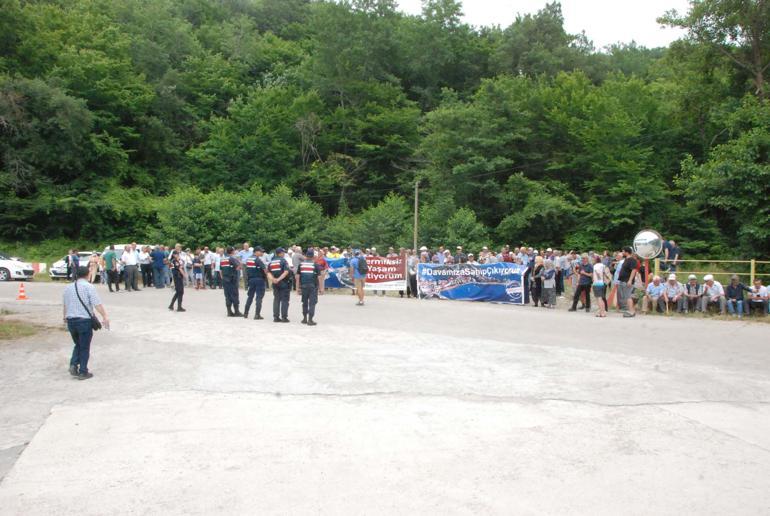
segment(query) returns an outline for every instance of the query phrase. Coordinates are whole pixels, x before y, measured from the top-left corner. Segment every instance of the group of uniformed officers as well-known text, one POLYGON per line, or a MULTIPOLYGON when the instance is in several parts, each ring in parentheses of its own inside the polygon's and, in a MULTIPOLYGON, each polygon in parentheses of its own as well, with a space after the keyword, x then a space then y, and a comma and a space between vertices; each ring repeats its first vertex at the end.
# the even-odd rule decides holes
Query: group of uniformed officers
MULTIPOLYGON (((285 249, 277 248, 272 259, 266 266, 262 259, 264 248, 255 246, 253 254, 242 263, 233 247, 227 247, 225 256, 220 260, 220 264, 226 308, 228 317, 247 317, 253 301, 255 306, 254 320, 261 320, 262 302, 267 285, 271 285, 273 292, 273 321, 277 323, 289 323, 288 311, 293 273, 285 257, 285 249), (239 272, 246 275, 248 281, 247 298, 243 314, 239 309, 239 291, 238 284, 239 272)), ((318 284, 322 271, 320 266, 314 262, 314 249, 308 249, 304 254, 303 260, 299 265, 295 279, 297 291, 301 294, 303 319, 301 323, 315 327, 315 309, 318 299, 318 284)))

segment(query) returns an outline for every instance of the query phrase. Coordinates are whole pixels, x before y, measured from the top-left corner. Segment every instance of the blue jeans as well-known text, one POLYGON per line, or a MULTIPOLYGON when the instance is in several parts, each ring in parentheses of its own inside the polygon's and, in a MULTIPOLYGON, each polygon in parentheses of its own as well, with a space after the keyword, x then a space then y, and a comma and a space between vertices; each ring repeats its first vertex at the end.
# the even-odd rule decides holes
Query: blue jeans
POLYGON ((164 271, 162 267, 153 267, 153 281, 156 289, 161 289, 165 287, 164 271))
POLYGON ((90 355, 90 346, 93 335, 93 331, 90 318, 69 318, 67 322, 68 329, 74 343, 74 347, 70 363, 71 366, 79 366, 79 373, 84 374, 88 372, 88 362, 90 355))
POLYGON ((737 308, 737 315, 744 315, 744 304, 743 300, 736 300, 735 303, 731 300, 729 298, 726 302, 727 309, 729 314, 735 314, 737 308))

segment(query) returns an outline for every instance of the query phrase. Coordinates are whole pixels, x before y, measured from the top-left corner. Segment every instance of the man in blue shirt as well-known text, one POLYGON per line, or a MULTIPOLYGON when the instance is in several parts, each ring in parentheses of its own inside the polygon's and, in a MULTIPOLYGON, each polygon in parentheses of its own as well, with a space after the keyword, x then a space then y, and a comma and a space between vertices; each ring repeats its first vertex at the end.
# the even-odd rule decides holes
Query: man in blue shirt
POLYGON ((577 303, 581 298, 581 294, 585 293, 585 312, 590 312, 591 289, 593 272, 593 267, 589 262, 589 258, 587 254, 583 254, 581 257, 581 262, 575 266, 575 273, 578 274, 578 284, 574 294, 572 306, 569 311, 573 312, 577 311, 577 303))
POLYGON ((156 246, 150 254, 152 260, 153 280, 156 289, 160 289, 164 288, 164 278, 163 278, 166 256, 160 246, 156 246))
POLYGON ((364 290, 366 278, 366 274, 368 270, 368 266, 365 259, 360 250, 356 249, 354 253, 355 256, 349 261, 350 273, 350 277, 353 278, 354 285, 358 299, 357 306, 364 306, 364 290))
MULTIPOLYGON (((247 260, 253 256, 253 249, 250 249, 250 245, 249 242, 244 242, 241 249, 238 253, 240 260, 241 264, 245 264, 247 260)), ((244 272, 239 269, 238 274, 239 280, 243 276, 244 289, 248 290, 249 286, 249 282, 246 274, 242 273, 244 272)))
POLYGON ((666 307, 665 300, 663 295, 666 287, 662 282, 660 276, 654 276, 652 282, 647 287, 643 301, 642 308, 642 313, 647 313, 650 305, 654 305, 658 312, 664 312, 666 307))

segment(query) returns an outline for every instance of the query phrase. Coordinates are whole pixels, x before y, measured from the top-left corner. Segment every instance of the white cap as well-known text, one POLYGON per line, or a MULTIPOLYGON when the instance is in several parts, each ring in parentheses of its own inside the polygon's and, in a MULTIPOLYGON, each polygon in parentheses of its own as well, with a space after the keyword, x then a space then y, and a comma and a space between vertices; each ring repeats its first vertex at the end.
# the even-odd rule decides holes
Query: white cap
POLYGON ((691 274, 688 276, 688 280, 698 279, 697 278, 697 276, 693 274, 691 274))
POLYGON ((428 248, 426 246, 422 246, 420 249, 420 251, 428 251, 428 248))
POLYGON ((709 274, 708 274, 704 276, 704 281, 710 281, 714 279, 713 275, 709 274))
POLYGON ((668 281, 674 280, 678 279, 677 278, 676 274, 672 274, 674 273, 668 275, 668 281))

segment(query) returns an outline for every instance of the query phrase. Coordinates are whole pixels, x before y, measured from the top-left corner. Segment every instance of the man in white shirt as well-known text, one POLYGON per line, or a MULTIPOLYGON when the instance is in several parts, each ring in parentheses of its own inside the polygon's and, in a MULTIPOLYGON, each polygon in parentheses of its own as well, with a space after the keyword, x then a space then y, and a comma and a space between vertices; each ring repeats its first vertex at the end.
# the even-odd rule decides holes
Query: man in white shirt
POLYGON ((216 288, 223 289, 223 284, 221 272, 221 260, 224 254, 224 248, 217 248, 216 253, 213 258, 213 271, 214 283, 212 288, 216 288))
POLYGON ((713 275, 709 274, 704 277, 702 301, 701 309, 703 313, 707 313, 708 308, 715 305, 719 306, 720 312, 723 316, 726 312, 726 300, 723 286, 717 281, 715 281, 713 275))
POLYGON ((667 309, 674 309, 678 312, 682 312, 684 309, 685 293, 683 285, 678 282, 676 274, 669 274, 668 279, 665 285, 663 296, 667 309))
POLYGON ((139 253, 136 248, 136 243, 132 243, 124 248, 121 260, 124 266, 124 272, 125 288, 128 293, 132 290, 138 291, 137 276, 139 257, 139 253))
POLYGON ((748 296, 750 311, 758 312, 760 315, 764 316, 768 311, 768 300, 769 296, 767 287, 763 286, 761 279, 758 278, 754 280, 753 286, 748 296))

